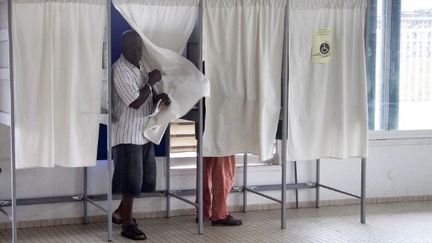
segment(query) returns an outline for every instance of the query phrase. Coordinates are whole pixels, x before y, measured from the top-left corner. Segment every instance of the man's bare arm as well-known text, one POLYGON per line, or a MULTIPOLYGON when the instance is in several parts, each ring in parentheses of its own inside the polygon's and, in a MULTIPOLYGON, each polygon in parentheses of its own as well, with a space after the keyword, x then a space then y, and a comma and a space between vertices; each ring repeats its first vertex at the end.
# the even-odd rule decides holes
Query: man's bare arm
POLYGON ((161 80, 161 76, 160 71, 156 70, 153 70, 153 71, 149 73, 149 80, 147 84, 139 91, 140 93, 138 98, 128 106, 134 109, 138 109, 147 101, 151 94, 153 89, 152 86, 161 80))

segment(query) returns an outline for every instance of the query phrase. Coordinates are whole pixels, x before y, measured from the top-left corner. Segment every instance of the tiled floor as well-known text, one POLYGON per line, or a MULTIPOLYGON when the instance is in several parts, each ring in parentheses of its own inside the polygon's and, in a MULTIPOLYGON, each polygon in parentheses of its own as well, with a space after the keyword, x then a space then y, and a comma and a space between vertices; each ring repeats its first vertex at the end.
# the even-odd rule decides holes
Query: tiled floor
MULTIPOLYGON (((204 235, 197 235, 194 216, 178 217, 167 219, 153 219, 139 220, 139 224, 148 236, 147 242, 432 242, 432 202, 420 202, 416 203, 405 203, 381 204, 368 206, 367 217, 367 225, 359 224, 359 208, 355 206, 326 207, 319 209, 289 209, 288 213, 287 230, 280 230, 280 210, 239 213, 234 214, 244 220, 244 225, 237 227, 213 227, 206 223, 204 235)), ((106 238, 106 224, 91 224, 87 225, 61 226, 45 228, 22 229, 18 231, 19 242, 104 242, 106 238)), ((119 226, 114 226, 114 242, 132 242, 123 239, 119 233, 119 226)), ((10 231, 2 230, 0 234, 0 242, 10 242, 10 231)))

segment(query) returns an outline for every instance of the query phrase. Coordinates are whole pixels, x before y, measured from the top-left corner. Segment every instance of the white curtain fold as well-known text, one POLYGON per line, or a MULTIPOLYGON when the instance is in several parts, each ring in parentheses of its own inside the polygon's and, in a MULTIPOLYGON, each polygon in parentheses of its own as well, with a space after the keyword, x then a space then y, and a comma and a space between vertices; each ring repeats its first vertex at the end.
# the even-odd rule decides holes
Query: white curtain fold
POLYGON ((244 0, 240 1, 206 0, 203 4, 203 19, 205 67, 206 75, 211 82, 211 97, 206 100, 206 114, 204 138, 204 156, 226 156, 246 152, 258 154, 261 160, 267 160, 273 157, 274 146, 281 101, 281 81, 285 7, 286 1, 280 0, 244 0))
POLYGON ((287 155, 289 160, 309 160, 325 158, 367 157, 367 86, 365 66, 365 50, 364 31, 367 0, 289 0, 289 62, 290 66, 289 79, 289 110, 287 155))
POLYGON ((150 42, 158 47, 171 50, 181 54, 186 46, 187 41, 193 30, 198 14, 198 0, 113 0, 114 5, 128 22, 135 30, 140 32, 150 42))
POLYGON ((69 167, 95 166, 96 160, 101 93, 102 71, 102 54, 103 38, 106 15, 106 1, 100 0, 52 0, 40 1, 12 0, 13 16, 12 25, 13 35, 14 73, 15 90, 16 160, 17 168, 50 167, 57 165, 69 167))
POLYGON ((198 16, 198 0, 182 0, 178 1, 174 0, 157 1, 149 0, 113 0, 114 5, 135 31, 139 33, 143 41, 144 46, 143 51, 143 63, 147 72, 157 68, 163 73, 161 89, 170 96, 172 103, 167 107, 163 107, 155 116, 150 117, 143 132, 145 137, 154 143, 159 144, 169 123, 170 122, 185 115, 196 103, 202 97, 209 96, 210 92, 210 86, 208 81, 200 71, 187 59, 180 55, 186 46, 188 39, 192 32, 198 16))

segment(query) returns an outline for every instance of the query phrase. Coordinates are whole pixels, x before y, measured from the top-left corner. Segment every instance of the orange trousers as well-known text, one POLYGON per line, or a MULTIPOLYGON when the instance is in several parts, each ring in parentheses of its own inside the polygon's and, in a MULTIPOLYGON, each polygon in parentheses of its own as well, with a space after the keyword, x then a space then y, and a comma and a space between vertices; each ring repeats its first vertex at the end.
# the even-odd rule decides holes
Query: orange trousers
POLYGON ((203 210, 204 218, 214 220, 223 219, 228 216, 227 201, 228 196, 233 184, 233 180, 235 172, 235 156, 227 156, 225 157, 204 157, 203 193, 204 205, 203 210))

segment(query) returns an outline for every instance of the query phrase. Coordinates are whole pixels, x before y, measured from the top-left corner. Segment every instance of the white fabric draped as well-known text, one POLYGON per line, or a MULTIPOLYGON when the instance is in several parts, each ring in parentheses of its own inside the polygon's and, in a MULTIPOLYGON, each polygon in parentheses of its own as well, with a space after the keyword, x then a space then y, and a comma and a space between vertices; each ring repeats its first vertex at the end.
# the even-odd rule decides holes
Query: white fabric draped
POLYGON ((169 123, 170 122, 185 115, 196 103, 201 98, 210 94, 209 90, 210 86, 208 81, 200 71, 189 61, 180 55, 186 46, 187 41, 193 30, 198 14, 198 0, 166 0, 162 1, 148 0, 114 0, 113 3, 116 8, 132 27, 135 30, 139 33, 144 43, 143 54, 143 62, 147 71, 158 69, 162 72, 162 90, 170 96, 172 102, 170 106, 164 107, 154 116, 150 118, 146 125, 144 132, 144 136, 155 144, 159 144, 169 123))
POLYGON ((289 107, 288 140, 287 150, 289 160, 309 160, 321 158, 367 157, 367 87, 365 63, 364 29, 366 6, 366 0, 290 0, 289 11, 289 34, 290 38, 289 47, 290 52, 289 59, 290 68, 289 79, 289 107), (322 58, 315 62, 312 57, 322 43, 327 43, 330 51, 324 50, 322 58))
POLYGON ((204 156, 226 156, 246 152, 260 155, 261 160, 272 159, 281 101, 281 79, 285 8, 286 2, 282 0, 256 0, 240 1, 204 0, 203 20, 205 67, 206 75, 211 83, 211 98, 206 99, 206 114, 204 138, 204 156))
POLYGON ((102 75, 102 52, 103 38, 106 15, 106 0, 63 0, 59 1, 51 0, 13 0, 13 38, 16 126, 16 168, 45 167, 52 167, 56 165, 69 167, 92 166, 96 164, 96 160, 100 106, 100 98, 102 75))

